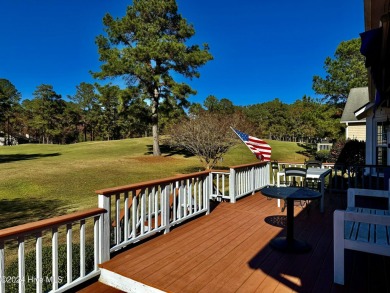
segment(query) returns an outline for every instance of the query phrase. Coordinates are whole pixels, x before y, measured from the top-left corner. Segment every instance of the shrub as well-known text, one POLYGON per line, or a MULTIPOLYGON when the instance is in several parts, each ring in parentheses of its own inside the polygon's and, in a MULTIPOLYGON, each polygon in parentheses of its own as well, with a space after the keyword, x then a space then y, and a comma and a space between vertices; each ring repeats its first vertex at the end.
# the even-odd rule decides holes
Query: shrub
POLYGON ((330 160, 330 151, 328 150, 321 150, 317 152, 316 151, 315 160, 323 162, 329 162, 330 160))
POLYGON ((355 139, 353 140, 348 140, 342 139, 335 142, 333 146, 330 153, 330 161, 338 164, 342 164, 350 166, 357 165, 365 165, 365 141, 359 141, 355 139))
MULTIPOLYGON (((36 263, 35 250, 25 254, 25 292, 36 292, 36 263)), ((51 247, 43 247, 42 252, 42 267, 43 279, 41 280, 43 288, 43 293, 52 290, 52 254, 51 247)), ((18 279, 18 260, 14 260, 6 269, 5 274, 5 280, 10 280, 6 282, 6 292, 18 292, 18 282, 13 281, 18 279)), ((66 245, 64 244, 58 247, 58 272, 59 276, 58 285, 59 287, 67 283, 66 259, 66 245)), ((79 244, 72 244, 72 279, 74 280, 79 277, 80 271, 80 248, 79 244)), ((93 271, 94 261, 94 249, 92 245, 86 245, 85 249, 86 261, 86 273, 93 271)))

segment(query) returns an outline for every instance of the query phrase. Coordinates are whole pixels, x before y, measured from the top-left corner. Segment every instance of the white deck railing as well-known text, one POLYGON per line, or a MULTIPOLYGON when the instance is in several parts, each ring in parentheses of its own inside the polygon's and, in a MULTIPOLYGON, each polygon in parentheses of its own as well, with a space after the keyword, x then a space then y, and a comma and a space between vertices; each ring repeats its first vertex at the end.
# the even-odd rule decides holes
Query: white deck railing
POLYGON ((220 200, 228 200, 232 203, 235 203, 237 199, 246 195, 251 194, 270 184, 270 168, 268 163, 261 162, 263 163, 258 163, 235 166, 232 167, 228 170, 212 170, 211 173, 213 186, 210 194, 210 198, 220 200))
POLYGON ((26 291, 26 285, 34 284, 36 292, 42 292, 45 283, 50 283, 52 290, 49 292, 63 292, 92 278, 99 275, 99 271, 98 264, 101 263, 100 253, 101 233, 102 229, 101 220, 105 210, 98 208, 85 211, 22 225, 0 230, 0 293, 10 292, 11 286, 17 286, 17 290, 21 293, 31 291, 26 291), (94 263, 92 271, 86 273, 86 247, 88 235, 86 233, 86 220, 92 219, 93 231, 94 263), (51 271, 49 275, 43 275, 43 258, 42 253, 44 244, 51 246, 52 263, 51 267, 51 271), (73 279, 73 255, 72 250, 74 243, 74 238, 78 239, 80 255, 79 264, 80 270, 77 278, 73 279), (18 274, 13 276, 5 275, 6 267, 6 256, 17 260, 18 266, 18 274), (27 253, 35 252, 35 272, 31 275, 26 274, 25 260, 27 253), (59 255, 58 250, 60 245, 59 234, 65 234, 66 256, 59 255), (66 263, 66 276, 59 275, 59 269, 60 257, 66 257, 66 260, 61 260, 66 263), (25 246, 33 241, 33 247, 30 252, 25 246), (72 230, 79 229, 79 235, 75 238, 72 230), (44 237, 51 234, 49 244, 47 244, 44 237))
POLYGON ((107 229, 104 230, 106 240, 110 238, 110 243, 102 248, 105 261, 109 259, 109 254, 132 243, 134 243, 162 231, 169 232, 171 226, 176 225, 200 214, 209 212, 209 193, 210 187, 209 172, 205 171, 186 175, 163 179, 96 191, 99 197, 99 207, 104 208, 107 212, 104 217, 104 225, 107 229))
POLYGON ((43 292, 42 280, 46 281, 48 276, 44 275, 42 268, 42 249, 46 246, 51 246, 52 262, 52 269, 49 277, 52 282, 52 292, 64 292, 100 274, 98 265, 110 259, 110 254, 130 244, 137 242, 160 232, 168 233, 173 226, 202 214, 208 214, 210 210, 210 199, 221 199, 228 200, 233 203, 239 198, 247 194, 251 194, 270 183, 270 168, 268 163, 256 163, 231 167, 229 171, 207 171, 100 190, 96 191, 98 195, 98 208, 28 224, 0 230, 0 293, 7 293, 7 280, 12 276, 6 276, 6 257, 10 255, 6 245, 13 245, 18 250, 13 254, 18 260, 18 274, 11 281, 18 282, 18 292, 26 292, 26 279, 34 277, 36 292, 43 292), (93 223, 92 231, 88 236, 93 239, 94 255, 94 263, 92 271, 86 272, 85 268, 86 260, 85 254, 86 240, 86 221, 90 217, 93 223), (25 244, 33 238, 36 262, 34 276, 26 276, 26 270, 25 257, 26 253, 25 244), (59 276, 59 234, 65 237, 66 253, 66 276, 59 276), (77 278, 72 277, 74 273, 72 253, 74 238, 78 238, 76 242, 80 244, 80 271, 77 278), (50 242, 43 239, 43 235, 51 232, 50 242), (73 231, 79 223, 79 236, 75 237, 73 231), (65 284, 58 282, 59 279, 66 279, 65 284))

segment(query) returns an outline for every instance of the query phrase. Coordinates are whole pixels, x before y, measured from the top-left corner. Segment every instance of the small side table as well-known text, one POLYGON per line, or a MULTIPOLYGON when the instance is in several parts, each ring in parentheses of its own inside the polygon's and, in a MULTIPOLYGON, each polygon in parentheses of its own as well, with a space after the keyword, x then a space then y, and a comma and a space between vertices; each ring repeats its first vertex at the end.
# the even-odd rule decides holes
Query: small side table
POLYGON ((321 198, 321 193, 317 191, 308 188, 298 187, 273 187, 271 186, 261 189, 262 194, 268 197, 279 199, 283 199, 287 201, 287 225, 286 229, 287 235, 286 237, 278 237, 271 240, 270 245, 274 248, 281 251, 285 252, 296 253, 302 253, 310 251, 311 247, 307 242, 300 240, 294 238, 294 200, 312 200, 321 198))

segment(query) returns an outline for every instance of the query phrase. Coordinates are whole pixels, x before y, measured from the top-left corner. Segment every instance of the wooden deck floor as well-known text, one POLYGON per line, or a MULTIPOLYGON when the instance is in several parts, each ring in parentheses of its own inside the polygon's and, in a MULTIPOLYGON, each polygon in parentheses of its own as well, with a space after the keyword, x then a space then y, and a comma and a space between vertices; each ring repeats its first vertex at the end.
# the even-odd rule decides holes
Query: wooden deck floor
MULTIPOLYGON (((333 209, 344 208, 342 195, 326 195, 324 214, 320 213, 318 204, 309 207, 309 211, 295 206, 295 237, 306 240, 313 248, 309 253, 301 254, 281 253, 271 248, 268 243, 275 236, 285 235, 286 214, 276 207, 276 200, 269 200, 259 193, 240 199, 236 204, 221 203, 207 216, 200 217, 176 228, 166 235, 162 235, 130 248, 114 257, 101 267, 167 292, 303 292, 390 292, 390 258, 350 251, 346 251, 346 285, 342 286, 333 284, 333 209)), ((82 292, 99 292, 98 283, 79 291, 82 292)), ((109 290, 105 287, 101 292, 119 292, 109 290)))

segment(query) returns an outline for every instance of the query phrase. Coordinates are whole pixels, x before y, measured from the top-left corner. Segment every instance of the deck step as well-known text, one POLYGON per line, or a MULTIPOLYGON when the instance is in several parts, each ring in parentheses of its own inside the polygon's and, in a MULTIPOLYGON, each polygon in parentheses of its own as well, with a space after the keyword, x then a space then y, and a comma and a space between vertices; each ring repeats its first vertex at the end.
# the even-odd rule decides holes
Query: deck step
POLYGON ((116 273, 106 269, 101 268, 101 273, 99 279, 94 283, 76 292, 81 293, 118 293, 129 292, 157 293, 164 293, 166 292, 155 288, 136 281, 116 273))
POLYGON ((131 279, 126 277, 119 274, 103 268, 101 268, 101 273, 99 278, 99 282, 125 292, 132 292, 155 293, 165 293, 165 291, 160 290, 131 279))
POLYGON ((117 289, 108 285, 102 283, 98 281, 96 281, 96 282, 82 289, 77 291, 79 293, 123 293, 124 291, 117 289))

